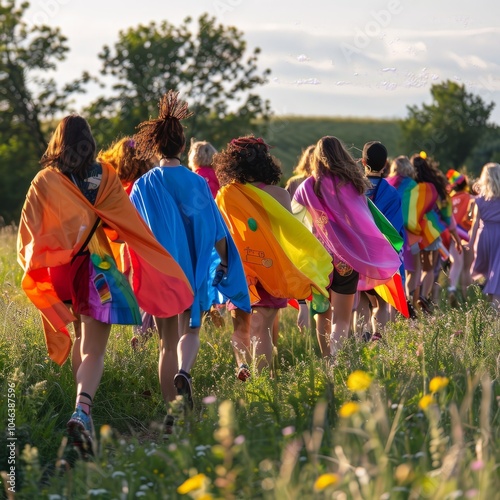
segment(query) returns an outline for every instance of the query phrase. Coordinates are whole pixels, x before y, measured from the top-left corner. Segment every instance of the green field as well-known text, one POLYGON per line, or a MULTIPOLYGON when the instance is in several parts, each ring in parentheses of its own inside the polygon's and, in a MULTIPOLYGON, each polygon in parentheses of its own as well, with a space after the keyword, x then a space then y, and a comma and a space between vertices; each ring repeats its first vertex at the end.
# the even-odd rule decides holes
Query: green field
POLYGON ((285 179, 290 177, 302 150, 308 146, 317 142, 322 136, 333 135, 342 140, 351 151, 352 156, 360 159, 363 146, 368 141, 377 140, 382 142, 387 148, 390 156, 394 157, 408 152, 400 150, 402 137, 399 121, 395 120, 381 120, 366 118, 322 118, 290 116, 272 118, 265 135, 266 141, 275 148, 271 151, 282 163, 285 179))
POLYGON ((48 359, 38 313, 20 290, 21 271, 16 262, 14 233, 5 229, 0 235, 0 420, 5 430, 0 439, 0 468, 3 486, 0 497, 14 499, 8 488, 13 477, 18 499, 177 499, 377 499, 491 499, 497 497, 500 486, 500 357, 500 320, 498 312, 485 302, 478 287, 471 288, 467 306, 448 311, 444 299, 435 314, 411 321, 400 318, 387 329, 382 341, 369 344, 351 337, 334 361, 319 359, 315 337, 310 333, 300 334, 295 324, 297 312, 289 307, 281 316, 279 341, 275 363, 276 375, 272 380, 267 370, 244 383, 236 379, 229 324, 221 330, 207 324, 201 331, 202 346, 193 373, 195 409, 185 416, 178 404, 173 409, 178 417, 174 434, 165 440, 160 426, 165 413, 157 378, 157 344, 153 337, 134 352, 131 348, 132 327, 113 327, 105 362, 104 376, 94 402, 93 415, 97 435, 95 459, 79 461, 66 445, 64 429, 74 405, 75 391, 69 362, 60 368, 48 359), (7 476, 11 460, 16 474, 7 476), (14 449, 10 447, 12 431, 16 437, 14 449))

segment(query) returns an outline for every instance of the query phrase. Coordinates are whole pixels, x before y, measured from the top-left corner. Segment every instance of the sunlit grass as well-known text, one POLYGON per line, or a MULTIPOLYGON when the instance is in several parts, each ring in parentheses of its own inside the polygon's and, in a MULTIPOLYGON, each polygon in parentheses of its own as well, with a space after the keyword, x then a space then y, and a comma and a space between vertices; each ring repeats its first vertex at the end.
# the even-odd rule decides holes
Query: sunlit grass
MULTIPOLYGON (((362 499, 437 498, 494 498, 499 488, 500 319, 476 289, 467 308, 452 310, 440 309, 435 315, 415 321, 397 320, 378 344, 367 344, 352 338, 345 345, 334 364, 319 358, 314 334, 301 334, 295 326, 296 312, 290 308, 282 313, 275 379, 266 372, 243 383, 236 379, 228 320, 223 330, 207 324, 202 333, 202 348, 192 373, 195 393, 195 410, 184 419, 180 408, 173 408, 178 419, 169 440, 164 439, 161 426, 165 411, 157 378, 157 345, 154 336, 134 351, 129 343, 134 331, 129 327, 113 327, 106 359, 105 372, 92 410, 97 434, 97 455, 92 461, 72 463, 65 446, 64 429, 73 407, 75 393, 70 364, 59 367, 48 359, 38 315, 19 289, 20 275, 15 259, 15 236, 0 234, 1 261, 0 282, 0 419, 7 423, 7 384, 14 384, 16 397, 17 477, 18 498, 249 498, 349 498, 362 499)), ((6 434, 0 444, 0 470, 8 470, 6 434)))

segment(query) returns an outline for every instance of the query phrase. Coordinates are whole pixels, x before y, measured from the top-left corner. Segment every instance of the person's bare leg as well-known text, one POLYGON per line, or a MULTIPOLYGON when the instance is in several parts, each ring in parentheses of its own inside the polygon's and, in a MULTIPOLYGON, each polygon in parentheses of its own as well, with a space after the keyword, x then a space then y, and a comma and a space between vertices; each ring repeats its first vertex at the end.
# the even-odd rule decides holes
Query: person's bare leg
POLYGON ((438 254, 438 250, 429 252, 425 251, 422 252, 422 278, 421 285, 420 296, 427 298, 430 296, 434 282, 434 269, 436 261, 438 254))
POLYGON ((273 327, 275 318, 278 312, 278 309, 263 307, 255 307, 250 322, 250 342, 254 337, 258 340, 255 346, 255 356, 258 371, 267 366, 272 370, 273 352, 273 327))
POLYGON ((377 333, 381 334, 390 318, 389 308, 389 304, 378 297, 374 297, 376 302, 376 306, 372 309, 372 323, 373 333, 377 333))
POLYGON ((370 331, 371 325, 370 317, 372 313, 370 309, 370 302, 369 298, 365 292, 359 292, 359 299, 358 304, 356 308, 353 313, 353 329, 354 333, 360 335, 358 336, 363 336, 366 332, 374 334, 375 330, 370 331))
POLYGON ((177 393, 173 380, 178 370, 177 345, 179 341, 178 328, 178 317, 174 316, 169 318, 154 317, 159 336, 159 353, 158 372, 160 385, 163 398, 166 404, 175 400, 177 393))
POLYGON ((348 336, 350 330, 352 310, 354 302, 355 294, 344 295, 331 291, 331 300, 333 313, 332 328, 332 332, 330 338, 330 354, 334 355, 337 350, 341 348, 344 341, 348 336))
POLYGON ((239 367, 244 364, 249 366, 252 361, 250 347, 250 327, 251 313, 244 312, 240 309, 232 310, 231 313, 233 324, 233 332, 231 340, 238 368, 239 367))
POLYGON ((180 339, 177 346, 178 369, 190 373, 191 370, 195 362, 200 346, 200 341, 199 337, 200 327, 192 328, 189 325, 190 313, 187 311, 179 315, 179 327, 178 331, 180 339))
POLYGON ((74 341, 71 355, 72 371, 75 384, 77 383, 77 373, 82 361, 81 354, 81 330, 82 332, 81 323, 81 319, 79 318, 73 322, 75 337, 74 341))
POLYGON ((80 357, 81 361, 76 372, 77 397, 75 402, 82 405, 84 410, 89 414, 91 401, 86 397, 79 396, 83 391, 93 399, 102 377, 104 366, 104 358, 109 335, 111 329, 111 325, 103 323, 87 316, 81 315, 81 339, 79 343, 80 357))
POLYGON ((420 292, 421 268, 420 255, 421 254, 417 253, 412 255, 412 264, 415 271, 406 271, 406 292, 407 296, 412 302, 413 307, 416 308, 420 292))
POLYGON ((331 305, 326 312, 318 313, 316 317, 316 330, 318 342, 320 348, 321 356, 325 358, 329 357, 330 353, 329 345, 330 337, 332 330, 332 310, 331 305))
POLYGON ((279 335, 279 308, 276 315, 274 319, 272 330, 272 341, 274 346, 277 347, 278 343, 279 335))

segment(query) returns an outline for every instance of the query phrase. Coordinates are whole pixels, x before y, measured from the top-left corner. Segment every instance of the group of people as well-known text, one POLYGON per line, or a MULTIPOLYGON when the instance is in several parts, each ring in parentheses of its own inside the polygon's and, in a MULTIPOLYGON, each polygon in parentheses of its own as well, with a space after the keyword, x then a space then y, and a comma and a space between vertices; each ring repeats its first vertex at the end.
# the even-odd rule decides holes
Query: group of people
POLYGON ((279 187, 282 171, 267 142, 252 135, 234 138, 219 153, 207 141, 192 142, 187 169, 180 160, 187 147, 183 123, 190 116, 188 106, 171 90, 160 99, 158 117, 139 123, 136 135, 117 140, 109 149, 98 153, 88 122, 78 115, 67 116, 58 125, 41 160, 42 167, 28 191, 19 226, 18 259, 24 270, 22 287, 41 313, 50 358, 62 365, 70 355, 77 392, 75 410, 67 424, 69 437, 86 455, 92 451, 92 403, 103 373, 107 340, 113 323, 141 325, 146 316, 153 318, 159 337, 158 377, 166 406, 165 433, 171 433, 175 421, 168 404, 181 395, 187 409, 193 406, 191 371, 200 348, 199 331, 206 313, 226 307, 234 326, 231 340, 237 364, 236 376, 244 382, 251 374, 251 362, 258 371, 266 368, 273 374, 273 354, 278 338, 277 313, 292 300, 299 301, 299 326, 309 324, 309 306, 315 315, 318 341, 323 357, 334 357, 353 328, 353 317, 362 319, 374 340, 380 337, 393 312, 387 301, 408 317, 409 309, 428 307, 440 250, 449 252, 452 263, 450 294, 470 282, 461 278, 472 260, 464 245, 478 250, 473 271, 486 277, 485 292, 500 301, 499 259, 496 249, 500 216, 500 165, 490 163, 483 168, 471 221, 469 201, 463 199, 462 178, 455 180, 451 199, 445 178, 422 154, 394 159, 387 177, 387 149, 379 142, 366 143, 359 163, 337 137, 325 136, 305 150, 295 172, 285 188, 279 187), (74 324, 73 341, 66 326, 74 324))

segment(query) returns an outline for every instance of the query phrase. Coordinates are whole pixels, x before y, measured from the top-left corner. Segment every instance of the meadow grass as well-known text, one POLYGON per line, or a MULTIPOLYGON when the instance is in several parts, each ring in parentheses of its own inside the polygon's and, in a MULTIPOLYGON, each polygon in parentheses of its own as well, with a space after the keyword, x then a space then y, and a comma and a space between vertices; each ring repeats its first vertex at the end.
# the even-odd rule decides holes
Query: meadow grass
MULTIPOLYGON (((413 321, 400 319, 390 326, 382 341, 372 345, 350 338, 334 363, 320 359, 314 335, 297 331, 295 310, 289 308, 282 313, 274 379, 265 371, 243 383, 236 379, 229 325, 219 330, 209 323, 202 329, 202 346, 192 374, 195 393, 195 411, 185 417, 179 404, 172 409, 178 417, 173 434, 165 440, 161 425, 165 412, 157 378, 157 344, 154 336, 134 351, 129 344, 133 333, 130 327, 113 327, 102 382, 95 399, 93 415, 98 440, 95 459, 73 462, 65 442, 64 427, 73 409, 75 393, 70 364, 59 367, 47 358, 39 316, 20 289, 21 272, 15 260, 15 234, 5 230, 0 236, 0 417, 7 431, 7 388, 15 387, 16 498, 91 498, 118 499, 141 498, 261 498, 410 499, 495 498, 500 488, 499 420, 500 318, 475 288, 466 307, 448 311, 443 304, 434 315, 413 321)), ((0 439, 0 470, 8 471, 8 432, 0 439)))

